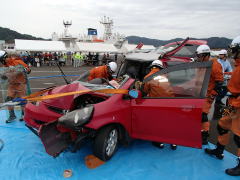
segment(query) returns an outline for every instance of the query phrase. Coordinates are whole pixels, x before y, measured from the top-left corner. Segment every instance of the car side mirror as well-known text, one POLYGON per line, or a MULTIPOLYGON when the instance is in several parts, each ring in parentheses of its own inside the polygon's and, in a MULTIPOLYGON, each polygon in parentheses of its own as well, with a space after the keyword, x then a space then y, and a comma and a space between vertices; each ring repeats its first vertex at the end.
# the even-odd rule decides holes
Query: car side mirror
POLYGON ((141 94, 140 91, 136 90, 130 90, 128 94, 129 94, 129 96, 135 99, 139 98, 140 96, 141 98, 141 94))

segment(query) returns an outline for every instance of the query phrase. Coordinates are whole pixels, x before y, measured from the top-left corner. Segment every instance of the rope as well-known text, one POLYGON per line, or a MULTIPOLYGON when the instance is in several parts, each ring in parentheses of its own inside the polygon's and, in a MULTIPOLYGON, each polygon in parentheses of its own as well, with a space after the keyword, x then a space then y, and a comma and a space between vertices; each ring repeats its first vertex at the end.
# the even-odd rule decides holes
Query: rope
POLYGON ((70 92, 65 93, 61 93, 49 95, 44 96, 30 97, 26 97, 23 99, 25 99, 29 101, 40 101, 56 98, 67 96, 78 94, 90 92, 96 92, 110 94, 128 94, 128 90, 122 89, 103 89, 99 90, 86 90, 70 92))
POLYGON ((54 86, 52 87, 50 87, 37 92, 31 94, 22 98, 15 98, 14 100, 5 102, 4 103, 0 103, 0 109, 7 106, 13 106, 22 105, 26 104, 26 100, 29 98, 33 98, 39 96, 52 89, 56 87, 54 86))
POLYGON ((10 106, 23 105, 27 103, 27 101, 40 101, 57 98, 67 96, 84 93, 92 92, 96 92, 110 94, 128 94, 128 90, 122 89, 109 89, 91 90, 87 90, 77 91, 64 93, 52 94, 53 95, 40 96, 44 93, 54 88, 55 87, 52 87, 45 89, 29 95, 22 98, 16 98, 11 101, 8 101, 4 103, 0 103, 0 108, 7 106, 10 106))

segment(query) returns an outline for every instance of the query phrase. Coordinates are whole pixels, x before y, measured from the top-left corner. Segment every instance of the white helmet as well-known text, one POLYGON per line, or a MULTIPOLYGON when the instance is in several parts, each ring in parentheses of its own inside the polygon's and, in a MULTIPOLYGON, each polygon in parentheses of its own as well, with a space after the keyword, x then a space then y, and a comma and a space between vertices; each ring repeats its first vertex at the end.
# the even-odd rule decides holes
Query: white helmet
POLYGON ((211 51, 209 46, 207 45, 202 45, 198 46, 198 47, 196 51, 197 55, 198 54, 210 53, 210 51, 211 51))
POLYGON ((231 48, 232 47, 240 46, 240 36, 236 36, 238 37, 234 38, 231 44, 231 48))
POLYGON ((117 68, 117 64, 114 62, 110 62, 108 65, 108 66, 113 73, 116 72, 117 68))
POLYGON ((154 66, 161 68, 164 68, 163 65, 162 61, 158 60, 154 60, 151 65, 151 67, 155 67, 154 66))
POLYGON ((227 55, 227 50, 223 49, 219 52, 219 55, 227 55))
POLYGON ((238 37, 234 38, 230 46, 230 48, 233 54, 237 55, 238 53, 239 55, 240 49, 240 36, 236 36, 238 37))
POLYGON ((5 51, 1 51, 0 49, 0 63, 1 61, 4 65, 5 64, 5 60, 7 57, 7 52, 5 51))
POLYGON ((7 52, 5 51, 0 50, 0 58, 5 58, 7 56, 7 52))

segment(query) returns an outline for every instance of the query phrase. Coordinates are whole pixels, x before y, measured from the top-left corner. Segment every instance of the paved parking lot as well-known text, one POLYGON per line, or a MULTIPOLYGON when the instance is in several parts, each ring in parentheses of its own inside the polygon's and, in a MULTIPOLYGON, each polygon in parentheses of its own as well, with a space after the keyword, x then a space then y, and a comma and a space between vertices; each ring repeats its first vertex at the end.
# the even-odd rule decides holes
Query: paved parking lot
MULTIPOLYGON (((39 90, 45 88, 52 86, 56 86, 66 84, 64 78, 59 76, 62 75, 60 71, 57 66, 45 66, 40 68, 32 67, 32 71, 30 75, 29 73, 31 90, 34 92, 39 90), (31 79, 32 77, 36 78, 38 79, 31 79), (56 77, 57 76, 58 76, 60 77, 56 77)), ((93 67, 91 66, 85 66, 77 68, 75 68, 71 66, 64 66, 66 67, 61 67, 68 81, 72 81, 78 77, 76 76, 70 76, 73 75, 79 75, 86 71, 87 71, 93 67)))

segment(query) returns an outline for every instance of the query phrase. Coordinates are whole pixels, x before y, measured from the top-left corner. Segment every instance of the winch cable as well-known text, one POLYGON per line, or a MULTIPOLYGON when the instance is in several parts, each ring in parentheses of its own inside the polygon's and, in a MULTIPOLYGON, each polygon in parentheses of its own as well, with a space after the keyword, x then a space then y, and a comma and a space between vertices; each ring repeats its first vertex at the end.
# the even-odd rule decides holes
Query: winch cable
POLYGON ((44 93, 49 91, 56 87, 57 86, 51 86, 53 87, 49 87, 36 92, 22 98, 25 99, 36 97, 41 95, 44 94, 44 93))
POLYGON ((62 76, 64 79, 66 83, 66 84, 70 84, 71 83, 67 80, 66 76, 62 70, 58 62, 56 62, 57 65, 59 69, 63 76, 62 76))

